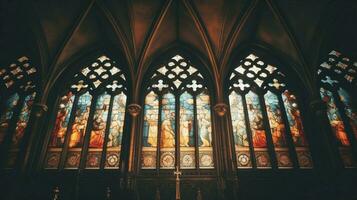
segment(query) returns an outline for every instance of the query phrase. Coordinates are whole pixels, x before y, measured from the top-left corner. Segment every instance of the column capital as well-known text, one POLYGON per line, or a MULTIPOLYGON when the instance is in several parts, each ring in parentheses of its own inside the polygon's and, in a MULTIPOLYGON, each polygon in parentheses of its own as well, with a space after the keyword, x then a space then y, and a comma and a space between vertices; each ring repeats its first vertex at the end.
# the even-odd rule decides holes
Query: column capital
POLYGON ((135 117, 140 114, 140 113, 142 109, 143 108, 139 105, 134 103, 133 104, 129 104, 127 109, 130 115, 134 117, 135 117))
POLYGON ((228 105, 224 103, 217 103, 213 108, 213 109, 218 115, 222 117, 223 116, 225 115, 228 109, 228 105))
POLYGON ((35 114, 36 117, 39 117, 44 116, 42 115, 48 111, 48 106, 46 104, 36 103, 33 106, 33 107, 35 114))

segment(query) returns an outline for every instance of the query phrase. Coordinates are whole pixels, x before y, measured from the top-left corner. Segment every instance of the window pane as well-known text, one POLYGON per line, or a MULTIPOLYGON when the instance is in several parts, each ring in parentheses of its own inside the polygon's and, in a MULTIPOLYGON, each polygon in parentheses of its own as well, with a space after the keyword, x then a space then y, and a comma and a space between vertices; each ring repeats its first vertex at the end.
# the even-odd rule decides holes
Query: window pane
POLYGON ((345 111, 348 118, 349 118, 349 122, 351 126, 351 127, 356 139, 357 139, 357 112, 353 109, 352 105, 352 101, 348 93, 344 89, 340 88, 339 88, 338 92, 339 96, 345 107, 345 111))
POLYGON ((264 95, 264 96, 271 131, 273 143, 275 150, 278 163, 278 167, 280 167, 287 168, 285 167, 291 168, 293 165, 289 153, 289 151, 286 139, 286 132, 284 123, 282 118, 281 111, 278 98, 276 95, 269 91, 264 95))
POLYGON ((84 136, 86 131, 87 123, 90 111, 90 108, 92 97, 89 93, 90 92, 87 92, 80 96, 77 104, 75 118, 69 134, 70 135, 68 148, 69 148, 66 161, 65 168, 78 168, 80 160, 81 150, 83 143, 84 136))
POLYGON ((252 133, 254 151, 257 163, 257 167, 260 168, 270 168, 271 166, 270 160, 267 147, 266 134, 264 127, 263 117, 261 108, 258 95, 251 91, 246 95, 246 99, 249 119, 250 126, 252 133))
POLYGON ((0 144, 2 143, 6 135, 9 128, 10 122, 12 118, 14 111, 14 109, 18 103, 19 99, 19 95, 17 93, 13 95, 9 97, 10 98, 6 101, 5 108, 0 118, 0 144))
POLYGON ((181 168, 195 168, 195 148, 194 127, 193 129, 194 121, 194 101, 193 96, 186 92, 180 96, 180 158, 181 168))
POLYGON ((49 146, 45 163, 45 168, 57 168, 59 163, 62 150, 70 117, 72 109, 75 96, 70 92, 68 94, 63 96, 60 100, 57 114, 55 122, 54 127, 51 134, 51 138, 49 142, 49 146))
POLYGON ((160 164, 161 168, 174 168, 175 164, 175 97, 173 94, 169 93, 164 95, 163 94, 162 100, 161 123, 161 127, 160 154, 161 154, 160 159, 160 164))
POLYGON ((212 133, 211 120, 210 103, 210 99, 208 95, 204 93, 202 93, 198 95, 196 100, 197 112, 198 133, 199 137, 199 162, 200 168, 213 168, 214 166, 212 148, 212 133))
POLYGON ((8 157, 8 160, 6 164, 7 167, 13 167, 15 164, 18 153, 20 149, 21 142, 25 133, 26 128, 29 120, 33 103, 36 93, 32 93, 34 94, 28 95, 26 96, 19 115, 19 118, 16 124, 16 128, 12 138, 10 150, 8 157))
POLYGON ((235 148, 237 159, 236 157, 238 164, 238 168, 251 168, 252 166, 250 156, 249 141, 246 128, 243 106, 242 96, 233 91, 229 96, 230 107, 232 124, 235 148))
POLYGON ((107 121, 109 109, 110 100, 111 96, 105 93, 106 94, 99 95, 97 99, 94 116, 92 122, 92 129, 90 133, 89 148, 87 156, 86 165, 87 168, 99 168, 101 160, 102 149, 103 147, 105 135, 107 121))
POLYGON ((124 127, 125 110, 126 106, 126 102, 127 96, 123 93, 119 94, 114 97, 112 112, 111 116, 111 120, 108 138, 107 148, 106 159, 105 168, 119 168, 120 154, 121 147, 124 127))
POLYGON ((142 158, 142 168, 155 168, 156 166, 156 160, 158 133, 159 106, 159 102, 158 97, 155 93, 151 91, 146 97, 145 99, 144 118, 143 137, 142 158))
POLYGON ((347 133, 346 133, 344 124, 342 120, 334 99, 332 92, 329 91, 324 89, 325 88, 320 88, 320 94, 322 98, 322 100, 326 103, 327 107, 327 114, 333 133, 334 134, 336 138, 338 143, 341 156, 345 166, 349 167, 353 166, 353 157, 351 153, 350 147, 350 143, 347 137, 347 133))

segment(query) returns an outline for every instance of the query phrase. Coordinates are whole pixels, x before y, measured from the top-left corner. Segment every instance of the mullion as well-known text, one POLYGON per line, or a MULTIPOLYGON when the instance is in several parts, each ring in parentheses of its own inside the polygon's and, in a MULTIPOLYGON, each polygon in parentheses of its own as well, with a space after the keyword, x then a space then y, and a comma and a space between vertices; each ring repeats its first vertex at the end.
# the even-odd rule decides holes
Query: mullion
POLYGON ((289 121, 288 122, 287 114, 282 98, 281 94, 279 95, 277 95, 279 103, 279 105, 285 128, 285 135, 287 139, 287 143, 289 148, 289 154, 292 159, 293 164, 294 168, 298 168, 299 166, 297 153, 294 142, 292 138, 289 121))
POLYGON ((199 149, 198 134, 198 130, 197 109, 197 96, 196 94, 193 98, 194 102, 194 124, 193 129, 194 127, 195 144, 195 166, 198 175, 200 174, 199 165, 199 149))
POLYGON ((175 144, 175 164, 174 168, 179 167, 179 168, 181 167, 180 164, 181 159, 180 156, 180 123, 179 119, 180 115, 180 95, 176 94, 175 97, 175 141, 176 139, 175 144))
POLYGON ((90 113, 88 117, 86 130, 85 131, 84 138, 80 153, 81 153, 79 167, 77 168, 81 169, 85 168, 86 160, 88 151, 90 136, 91 136, 91 132, 93 125, 93 118, 96 111, 96 107, 98 99, 99 99, 97 94, 94 98, 93 96, 90 107, 90 113))
POLYGON ((252 167, 255 168, 253 167, 257 168, 256 160, 255 155, 255 151, 253 143, 253 137, 252 130, 251 130, 249 117, 246 99, 245 95, 241 94, 242 99, 245 123, 246 127, 247 135, 248 135, 249 147, 251 158, 252 167))
POLYGON ((259 96, 259 102, 261 106, 261 111, 263 116, 263 120, 264 126, 266 133, 266 139, 268 150, 269 153, 271 158, 270 159, 272 162, 272 168, 278 169, 278 164, 276 156, 274 144, 273 145, 271 130, 269 122, 269 118, 267 114, 266 107, 264 99, 264 95, 260 95, 259 93, 258 98, 259 96))
POLYGON ((72 107, 72 112, 71 110, 69 122, 67 126, 67 129, 65 135, 65 139, 63 144, 62 149, 60 160, 60 162, 58 166, 59 169, 63 169, 66 159, 67 154, 69 147, 69 143, 70 135, 72 128, 73 122, 74 122, 77 109, 78 105, 77 105, 79 100, 80 94, 76 94, 74 100, 72 107))
MULTIPOLYGON (((99 164, 100 169, 104 169, 106 158, 107 149, 107 145, 109 137, 110 131, 111 119, 112 115, 112 111, 114 104, 114 100, 115 96, 113 95, 111 95, 110 101, 108 114, 107 119, 105 133, 104 141, 102 149, 101 159, 100 166, 99 164)), ((120 157, 119 158, 120 160, 120 157)))
POLYGON ((16 129, 16 125, 19 118, 20 112, 21 114, 22 107, 25 101, 26 95, 22 94, 20 96, 19 94, 19 99, 16 106, 13 109, 13 114, 10 120, 8 129, 6 131, 4 137, 3 143, 1 145, 0 143, 1 150, 2 154, 1 152, 0 164, 1 168, 5 167, 7 160, 9 156, 9 152, 12 140, 12 137, 16 129))
POLYGON ((161 152, 160 154, 161 146, 161 142, 160 144, 161 138, 161 124, 162 102, 162 94, 160 94, 159 96, 159 100, 158 117, 158 124, 157 141, 157 149, 156 166, 156 171, 158 176, 160 172, 160 158, 161 152))
POLYGON ((346 133, 349 141, 350 142, 353 153, 353 158, 354 156, 355 161, 357 161, 357 142, 355 136, 354 138, 353 130, 350 124, 349 117, 346 115, 345 106, 343 102, 341 102, 339 95, 336 89, 332 93, 335 100, 335 103, 338 109, 338 111, 341 117, 344 124, 345 130, 346 133))

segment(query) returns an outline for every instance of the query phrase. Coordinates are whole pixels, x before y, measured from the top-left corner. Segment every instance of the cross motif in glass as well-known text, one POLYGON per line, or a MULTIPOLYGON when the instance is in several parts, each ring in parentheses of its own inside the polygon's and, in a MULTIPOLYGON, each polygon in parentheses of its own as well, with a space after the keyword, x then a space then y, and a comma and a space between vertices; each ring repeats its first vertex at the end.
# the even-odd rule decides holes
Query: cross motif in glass
POLYGON ((242 90, 243 92, 244 89, 249 87, 249 84, 244 84, 243 80, 241 79, 239 79, 238 82, 238 84, 234 83, 233 86, 235 87, 239 87, 241 91, 242 90))
POLYGON ((158 83, 159 84, 154 84, 153 86, 154 88, 158 88, 160 92, 161 91, 162 91, 163 88, 167 88, 169 86, 167 84, 163 84, 163 80, 159 80, 158 83))
POLYGON ((198 88, 202 88, 203 86, 201 84, 197 84, 197 81, 196 80, 192 80, 192 84, 188 84, 187 86, 188 88, 192 88, 194 90, 192 91, 197 91, 198 88))
POLYGON ((114 91, 119 88, 122 88, 123 86, 119 84, 118 85, 118 81, 113 81, 113 84, 107 86, 107 88, 111 88, 112 91, 114 91))

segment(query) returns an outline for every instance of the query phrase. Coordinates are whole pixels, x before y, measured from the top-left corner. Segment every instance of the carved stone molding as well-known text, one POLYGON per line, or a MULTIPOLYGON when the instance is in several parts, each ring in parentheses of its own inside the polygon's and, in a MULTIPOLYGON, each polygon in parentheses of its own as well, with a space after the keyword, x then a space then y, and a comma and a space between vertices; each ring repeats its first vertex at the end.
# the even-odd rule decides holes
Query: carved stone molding
POLYGON ((142 109, 140 105, 136 104, 132 104, 128 105, 128 108, 127 108, 130 115, 134 117, 135 117, 140 114, 140 113, 142 109))
POLYGON ((48 111, 48 106, 44 104, 38 103, 37 103, 33 105, 33 107, 35 114, 36 117, 40 117, 45 113, 48 111))
POLYGON ((228 109, 228 105, 224 103, 219 103, 217 104, 213 107, 213 108, 216 113, 220 116, 221 116, 221 117, 225 115, 228 109))

